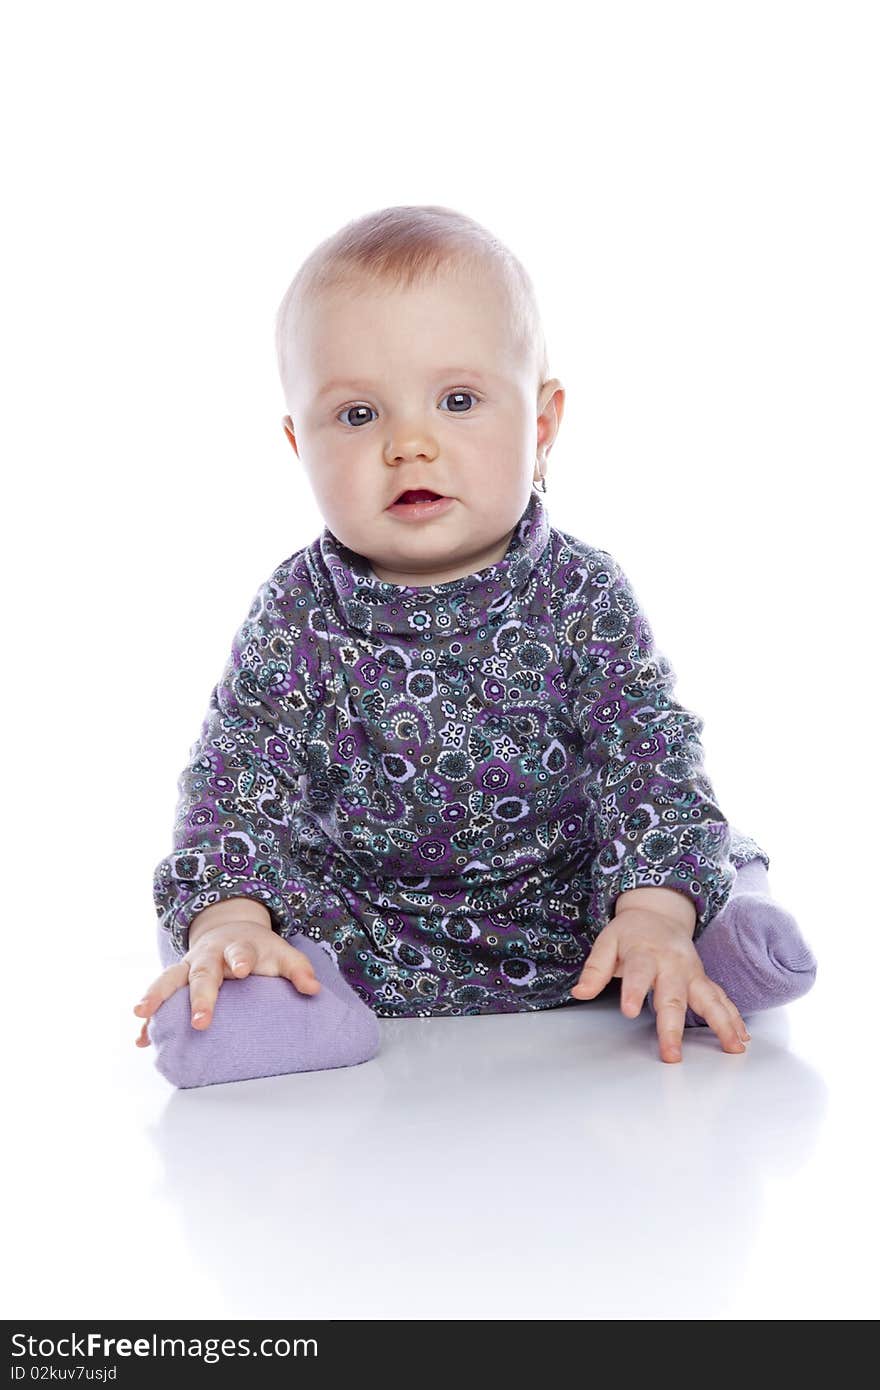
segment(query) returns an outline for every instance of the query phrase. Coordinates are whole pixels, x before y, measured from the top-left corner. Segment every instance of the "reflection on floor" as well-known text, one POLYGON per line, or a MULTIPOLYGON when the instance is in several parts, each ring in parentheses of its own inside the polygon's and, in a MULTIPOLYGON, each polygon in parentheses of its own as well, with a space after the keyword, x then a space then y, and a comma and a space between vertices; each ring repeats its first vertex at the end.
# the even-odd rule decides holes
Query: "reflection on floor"
MULTIPOLYGON (((355 1067, 182 1091, 172 1090, 134 1043, 138 1022, 115 997, 80 1012, 75 1048, 55 1049, 44 1074, 52 1105, 31 1105, 29 1182, 40 1184, 41 1203, 20 1212, 16 1286, 7 1302, 9 1315, 130 1317, 597 1318, 854 1317, 869 1296, 848 1279, 854 1248, 865 1234, 858 1136, 860 1106, 846 1107, 841 1089, 835 1126, 825 1123, 835 1052, 817 1049, 823 1014, 820 984, 796 1005, 749 1018, 752 1040, 746 1055, 725 1054, 711 1031, 687 1029, 682 1063, 661 1063, 651 1015, 628 1021, 620 1012, 617 981, 597 1000, 560 1010, 458 1019, 383 1020, 380 1055, 355 1067), (847 1161, 847 1179, 829 1200, 830 1174, 847 1161)), ((117 960, 120 999, 136 998, 151 968, 145 957, 117 960)))

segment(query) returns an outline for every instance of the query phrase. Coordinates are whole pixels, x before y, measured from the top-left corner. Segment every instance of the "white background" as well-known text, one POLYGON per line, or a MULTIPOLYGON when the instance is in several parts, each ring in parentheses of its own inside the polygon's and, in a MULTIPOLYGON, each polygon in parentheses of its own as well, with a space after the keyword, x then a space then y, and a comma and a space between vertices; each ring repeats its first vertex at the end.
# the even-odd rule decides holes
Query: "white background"
POLYGON ((20 6, 3 21, 0 96, 3 109, 4 797, 8 1107, 7 1317, 299 1316, 874 1317, 877 906, 876 472, 878 461, 878 18, 872 3, 411 4, 99 4, 20 6), (754 1040, 745 1059, 688 1034, 680 1067, 659 1064, 649 1017, 628 1021, 605 999, 577 1014, 387 1025, 382 1056, 361 1067, 175 1094, 135 1044, 133 1005, 156 972, 151 872, 169 848, 176 780, 257 585, 323 526, 283 428, 273 340, 275 310, 298 265, 318 241, 361 213, 400 203, 452 205, 490 227, 527 265, 542 306, 552 369, 568 390, 546 495, 552 523, 614 553, 631 577, 679 678, 678 696, 703 716, 707 766, 727 817, 769 851, 773 892, 796 915, 821 964, 808 998, 750 1021, 754 1040), (409 1121, 432 1074, 436 1104, 419 1128, 409 1121))

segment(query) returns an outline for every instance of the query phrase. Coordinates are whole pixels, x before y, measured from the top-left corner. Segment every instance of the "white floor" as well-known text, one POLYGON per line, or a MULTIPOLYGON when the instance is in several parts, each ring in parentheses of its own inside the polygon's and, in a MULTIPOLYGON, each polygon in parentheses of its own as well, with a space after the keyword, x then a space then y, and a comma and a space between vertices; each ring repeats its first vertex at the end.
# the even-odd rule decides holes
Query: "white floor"
POLYGON ((10 988, 10 1010, 26 1038, 13 1071, 11 1158, 18 1171, 7 1180, 5 1317, 150 1318, 198 1317, 836 1319, 877 1317, 877 1285, 875 984, 846 978, 839 946, 822 945, 823 972, 812 994, 789 1007, 750 1017, 753 1040, 745 1056, 727 1055, 708 1030, 687 1030, 682 1064, 659 1062, 652 1018, 625 1019, 613 994, 569 1010, 460 1019, 382 1021, 382 1052, 362 1066, 178 1092, 153 1069, 153 1052, 133 1046, 139 1025, 130 1008, 156 970, 150 951, 104 958, 105 983, 90 1000, 81 971, 74 998, 61 998, 62 969, 47 972, 43 1019, 10 988))

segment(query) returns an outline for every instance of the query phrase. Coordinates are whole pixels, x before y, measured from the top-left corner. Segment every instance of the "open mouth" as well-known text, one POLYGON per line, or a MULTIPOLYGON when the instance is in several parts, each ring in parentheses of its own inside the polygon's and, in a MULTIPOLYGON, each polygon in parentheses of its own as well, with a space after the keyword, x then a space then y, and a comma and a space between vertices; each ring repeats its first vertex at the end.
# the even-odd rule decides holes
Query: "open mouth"
POLYGON ((391 505, 407 505, 419 502, 433 501, 440 499, 442 495, 428 489, 418 489, 414 490, 406 490, 400 493, 391 505))

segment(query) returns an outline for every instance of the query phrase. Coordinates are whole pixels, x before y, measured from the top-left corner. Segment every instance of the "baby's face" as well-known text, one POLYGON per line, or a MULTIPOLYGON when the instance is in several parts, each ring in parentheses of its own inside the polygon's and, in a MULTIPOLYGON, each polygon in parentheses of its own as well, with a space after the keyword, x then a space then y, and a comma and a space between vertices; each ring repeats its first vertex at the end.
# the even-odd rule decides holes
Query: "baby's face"
POLYGON ((368 558, 377 577, 391 583, 418 586, 440 583, 478 571, 504 558, 512 533, 528 502, 538 457, 544 465, 561 419, 565 392, 556 379, 537 386, 533 355, 516 343, 504 290, 489 276, 467 276, 460 270, 415 288, 395 289, 359 283, 349 289, 323 293, 300 317, 289 361, 287 431, 330 531, 346 546, 368 558), (429 489, 447 499, 434 513, 417 518, 390 509, 404 490, 429 489))

